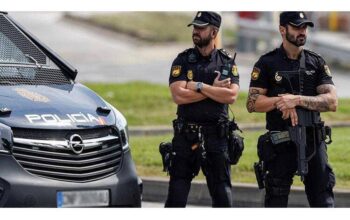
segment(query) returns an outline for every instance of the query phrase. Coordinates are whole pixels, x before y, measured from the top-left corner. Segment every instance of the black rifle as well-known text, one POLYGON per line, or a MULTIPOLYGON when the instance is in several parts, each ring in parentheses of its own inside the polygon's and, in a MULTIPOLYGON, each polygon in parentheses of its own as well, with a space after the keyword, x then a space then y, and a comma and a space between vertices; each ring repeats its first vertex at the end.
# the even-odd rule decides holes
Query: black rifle
POLYGON ((304 181, 304 177, 307 175, 308 171, 308 161, 314 156, 316 152, 316 148, 315 141, 313 141, 314 143, 314 149, 313 153, 309 156, 307 158, 306 151, 307 146, 306 133, 306 127, 313 127, 314 135, 314 139, 315 137, 315 130, 316 130, 315 126, 317 117, 317 113, 312 111, 301 108, 297 108, 296 111, 297 111, 298 119, 298 124, 295 126, 289 126, 289 135, 292 142, 296 145, 297 149, 297 175, 301 176, 301 181, 304 181))
MULTIPOLYGON (((317 112, 302 108, 297 107, 296 110, 298 118, 298 124, 295 126, 289 126, 288 128, 291 141, 296 145, 297 149, 297 175, 301 176, 301 180, 303 181, 308 172, 308 161, 315 155, 316 151, 316 143, 315 143, 318 118, 317 112), (306 152, 307 145, 306 134, 306 127, 311 127, 313 132, 314 142, 314 150, 312 154, 307 157, 306 152)), ((297 95, 302 95, 304 88, 304 76, 306 73, 305 54, 302 50, 300 60, 300 66, 298 71, 292 71, 288 73, 280 73, 288 82, 290 89, 289 93, 297 95), (290 77, 298 77, 296 78, 299 82, 299 91, 293 88, 290 77)))

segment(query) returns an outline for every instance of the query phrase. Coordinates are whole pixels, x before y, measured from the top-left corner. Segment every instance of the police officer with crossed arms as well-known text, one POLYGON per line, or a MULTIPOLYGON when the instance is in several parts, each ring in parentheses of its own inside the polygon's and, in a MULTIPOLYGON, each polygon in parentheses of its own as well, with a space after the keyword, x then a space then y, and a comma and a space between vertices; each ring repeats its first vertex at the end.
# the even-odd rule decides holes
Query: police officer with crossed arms
POLYGON ((165 207, 185 207, 190 189, 192 179, 196 176, 201 168, 205 176, 211 197, 213 207, 232 207, 230 164, 228 160, 227 149, 228 142, 225 132, 228 116, 228 104, 234 103, 238 96, 239 84, 239 78, 237 68, 232 57, 225 50, 216 48, 214 41, 217 36, 221 23, 221 16, 214 12, 197 12, 193 21, 187 26, 193 26, 192 39, 195 46, 180 53, 173 62, 170 73, 169 84, 173 100, 177 105, 177 118, 174 122, 174 137, 172 141, 173 153, 170 171, 169 189, 165 207))

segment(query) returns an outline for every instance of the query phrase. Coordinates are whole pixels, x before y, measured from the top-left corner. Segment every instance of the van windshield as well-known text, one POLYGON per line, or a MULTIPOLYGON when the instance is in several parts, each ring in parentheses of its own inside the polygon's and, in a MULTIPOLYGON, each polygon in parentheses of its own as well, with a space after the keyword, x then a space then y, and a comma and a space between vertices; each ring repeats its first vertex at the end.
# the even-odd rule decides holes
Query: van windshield
POLYGON ((4 15, 0 14, 0 85, 27 84, 35 85, 52 84, 70 84, 71 82, 58 66, 53 63, 43 51, 39 48, 20 30, 4 15))

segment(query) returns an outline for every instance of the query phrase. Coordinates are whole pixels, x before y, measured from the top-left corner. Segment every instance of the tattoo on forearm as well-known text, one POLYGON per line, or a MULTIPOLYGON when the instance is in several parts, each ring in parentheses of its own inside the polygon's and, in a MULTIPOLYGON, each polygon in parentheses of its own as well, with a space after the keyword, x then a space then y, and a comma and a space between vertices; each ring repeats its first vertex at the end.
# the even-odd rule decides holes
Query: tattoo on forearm
POLYGON ((255 103, 258 98, 260 95, 260 93, 258 89, 249 89, 249 92, 247 101, 246 105, 248 112, 255 112, 255 103))
POLYGON ((322 111, 329 111, 330 109, 330 107, 326 98, 325 97, 317 96, 313 97, 305 96, 301 99, 301 105, 306 108, 310 110, 322 111))
POLYGON ((310 110, 313 110, 323 112, 329 111, 331 110, 331 106, 336 102, 336 98, 331 95, 333 89, 335 89, 333 85, 331 85, 325 84, 327 85, 322 85, 317 87, 317 91, 319 95, 315 96, 302 96, 301 101, 301 106, 302 106, 310 110))

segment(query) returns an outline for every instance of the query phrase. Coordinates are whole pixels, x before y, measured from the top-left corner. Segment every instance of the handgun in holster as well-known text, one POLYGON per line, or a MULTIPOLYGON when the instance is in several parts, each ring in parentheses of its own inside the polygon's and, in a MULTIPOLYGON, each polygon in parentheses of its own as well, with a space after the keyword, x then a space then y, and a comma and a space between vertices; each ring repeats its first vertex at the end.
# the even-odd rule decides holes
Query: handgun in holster
POLYGON ((258 188, 261 189, 265 188, 264 179, 265 181, 265 173, 264 162, 262 161, 258 161, 260 162, 255 162, 254 165, 254 172, 255 170, 256 179, 258 184, 258 188))
POLYGON ((170 142, 161 142, 159 146, 159 151, 161 155, 163 167, 163 172, 169 172, 170 166, 171 168, 172 151, 172 143, 170 142))

